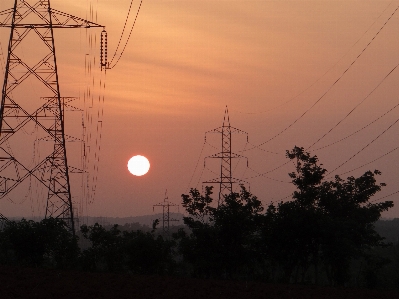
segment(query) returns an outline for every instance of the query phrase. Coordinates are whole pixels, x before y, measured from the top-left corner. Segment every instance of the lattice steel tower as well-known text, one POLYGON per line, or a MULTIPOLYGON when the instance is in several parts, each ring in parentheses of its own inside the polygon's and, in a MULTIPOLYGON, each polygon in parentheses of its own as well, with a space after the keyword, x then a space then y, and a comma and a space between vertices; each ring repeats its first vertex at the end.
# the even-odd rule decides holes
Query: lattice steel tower
POLYGON ((0 12, 0 27, 6 27, 11 28, 0 110, 0 199, 10 197, 12 193, 17 197, 27 192, 18 189, 30 189, 34 183, 42 186, 47 200, 45 216, 62 219, 66 222, 70 230, 74 231, 73 212, 66 149, 66 139, 64 121, 63 99, 60 94, 59 76, 57 70, 57 64, 53 29, 60 28, 77 28, 104 27, 97 24, 51 8, 49 0, 15 0, 14 7, 4 11, 0 12))
POLYGON ((158 204, 154 205, 153 206, 153 212, 155 207, 159 207, 159 206, 163 208, 162 217, 162 222, 163 232, 164 234, 168 234, 169 232, 170 222, 174 222, 179 221, 179 220, 172 218, 170 218, 170 207, 178 207, 178 205, 173 203, 169 202, 167 194, 167 190, 166 189, 165 194, 164 201, 158 204))
POLYGON ((222 151, 218 153, 208 157, 209 158, 216 158, 221 160, 220 169, 220 178, 216 178, 209 181, 202 182, 205 184, 219 184, 219 190, 218 205, 220 205, 223 200, 225 196, 230 195, 233 191, 233 184, 239 182, 244 182, 241 180, 232 177, 232 158, 247 158, 240 155, 232 152, 232 134, 235 133, 247 134, 247 143, 248 141, 248 133, 236 128, 230 126, 230 122, 227 105, 224 114, 223 124, 222 126, 210 131, 206 132, 206 134, 211 133, 217 133, 221 134, 221 139, 222 151))

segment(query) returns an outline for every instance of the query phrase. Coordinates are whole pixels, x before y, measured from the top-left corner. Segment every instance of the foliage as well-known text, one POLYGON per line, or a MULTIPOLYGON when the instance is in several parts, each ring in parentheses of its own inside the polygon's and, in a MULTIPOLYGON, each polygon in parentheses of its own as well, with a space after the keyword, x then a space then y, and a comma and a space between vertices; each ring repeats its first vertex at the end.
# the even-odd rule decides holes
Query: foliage
POLYGON ((141 231, 133 231, 129 232, 124 232, 123 236, 124 240, 124 253, 126 257, 126 264, 129 270, 138 274, 159 274, 172 273, 174 270, 175 262, 174 262, 172 249, 174 245, 174 241, 166 240, 160 235, 156 237, 155 235, 149 232, 145 233, 141 231))
POLYGON ((30 266, 47 266, 59 268, 68 268, 73 266, 76 262, 79 253, 79 249, 77 245, 77 239, 72 236, 62 220, 50 218, 39 222, 29 221, 23 219, 19 222, 13 221, 8 222, 3 230, 0 234, 1 238, 1 250, 3 259, 2 262, 15 263, 30 266))
POLYGON ((120 270, 123 264, 122 255, 122 241, 121 232, 118 228, 118 225, 114 225, 109 231, 97 223, 95 225, 89 226, 85 225, 81 226, 81 230, 83 237, 91 241, 91 246, 89 249, 82 251, 82 264, 85 270, 89 270, 104 269, 102 270, 115 271, 120 270))
POLYGON ((190 216, 184 218, 184 222, 190 229, 192 233, 188 234, 181 229, 174 237, 179 241, 179 251, 182 255, 184 260, 188 262, 192 265, 194 275, 201 277, 236 277, 248 272, 246 269, 255 263, 256 251, 253 245, 260 220, 260 214, 263 210, 261 203, 256 197, 251 194, 242 185, 240 193, 233 193, 225 197, 224 201, 216 208, 211 206, 212 200, 211 196, 212 192, 212 187, 207 187, 203 196, 197 189, 191 189, 189 195, 182 195, 183 205, 190 216))
POLYGON ((83 251, 81 259, 83 268, 92 271, 96 270, 109 271, 129 271, 133 273, 144 274, 159 274, 172 271, 174 263, 172 256, 172 252, 173 242, 166 240, 161 236, 155 237, 154 232, 130 231, 120 231, 118 225, 114 225, 109 231, 97 223, 92 226, 83 225, 81 228, 84 238, 91 240, 91 247, 83 251))
POLYGON ((106 228, 97 223, 92 226, 82 225, 81 230, 82 237, 90 242, 90 246, 81 252, 77 245, 77 238, 72 236, 61 220, 49 219, 38 222, 29 221, 9 222, 0 234, 0 263, 12 263, 21 265, 65 268, 79 266, 85 270, 96 271, 128 272, 138 274, 174 274, 180 272, 202 278, 257 279, 284 282, 366 286, 373 288, 388 285, 399 286, 399 245, 389 247, 375 229, 375 224, 380 218, 382 213, 393 206, 392 201, 372 202, 371 198, 386 185, 377 181, 377 177, 381 174, 378 170, 365 172, 362 176, 343 179, 337 175, 331 180, 326 179, 327 170, 323 168, 316 156, 312 156, 301 147, 295 147, 287 153, 287 158, 295 162, 295 171, 288 174, 296 188, 292 195, 292 200, 269 204, 265 212, 260 200, 241 186, 240 192, 228 194, 218 206, 214 206, 211 187, 206 187, 204 195, 194 188, 182 196, 182 204, 188 214, 184 219, 185 228, 179 229, 172 239, 156 232, 160 220, 155 220, 151 231, 134 230, 138 225, 120 227, 116 225, 106 228))
POLYGON ((394 205, 391 201, 379 203, 372 203, 368 200, 386 184, 377 184, 375 177, 381 173, 377 170, 373 172, 368 171, 358 178, 350 177, 345 180, 336 175, 334 181, 324 181, 324 175, 327 171, 319 165, 317 157, 304 152, 303 148, 296 147, 291 151, 287 151, 287 157, 292 160, 296 160, 296 171, 289 174, 298 190, 293 193, 293 201, 281 202, 276 207, 273 203, 267 208, 264 236, 268 243, 267 248, 268 254, 282 266, 284 273, 283 280, 290 282, 294 269, 298 269, 293 281, 298 279, 297 273, 302 274, 302 282, 311 265, 314 267, 315 282, 317 283, 320 270, 319 265, 322 264, 329 280, 332 284, 342 285, 349 281, 350 265, 352 260, 365 255, 366 251, 376 246, 384 246, 383 238, 378 235, 374 228, 374 223, 381 217, 381 213, 394 205))

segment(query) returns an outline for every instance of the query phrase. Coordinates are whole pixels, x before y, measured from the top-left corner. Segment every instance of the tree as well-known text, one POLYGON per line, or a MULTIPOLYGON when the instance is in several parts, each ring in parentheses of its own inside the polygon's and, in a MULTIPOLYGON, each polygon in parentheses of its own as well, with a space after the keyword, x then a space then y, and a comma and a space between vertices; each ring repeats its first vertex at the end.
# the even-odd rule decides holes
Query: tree
POLYGON ((161 236, 156 236, 152 233, 139 231, 123 232, 123 251, 126 258, 126 265, 131 272, 139 274, 158 274, 173 273, 175 266, 175 262, 173 258, 173 254, 172 249, 174 245, 175 241, 166 240, 161 236))
POLYGON ((92 226, 82 225, 81 230, 83 236, 91 241, 91 247, 83 251, 81 260, 84 269, 93 271, 98 270, 103 270, 115 272, 129 271, 133 273, 142 274, 160 274, 173 272, 174 262, 172 256, 172 249, 174 241, 165 240, 160 236, 156 237, 154 231, 157 223, 154 223, 153 232, 131 231, 125 231, 121 232, 116 224, 107 230, 97 223, 92 226))
POLYGON ((83 237, 91 241, 91 247, 83 251, 81 257, 83 268, 91 271, 99 269, 111 271, 120 271, 123 266, 122 243, 123 242, 121 233, 116 223, 110 230, 106 230, 101 224, 96 223, 92 226, 82 225, 81 230, 83 237))
POLYGON ((241 185, 241 193, 233 193, 225 197, 223 202, 217 208, 211 207, 212 200, 211 196, 212 192, 212 187, 205 188, 205 195, 201 195, 199 191, 195 189, 191 189, 189 195, 182 195, 183 205, 190 216, 184 218, 184 222, 192 232, 188 235, 184 230, 180 230, 175 236, 179 241, 179 250, 185 260, 189 262, 193 268, 194 275, 202 277, 237 277, 248 271, 251 266, 255 264, 255 240, 260 221, 261 213, 263 209, 261 202, 241 185))
POLYGON ((383 240, 374 229, 374 223, 381 217, 381 213, 393 206, 392 200, 379 203, 370 203, 370 198, 382 189, 383 183, 377 184, 375 177, 381 173, 377 170, 373 172, 368 171, 358 178, 350 177, 345 180, 336 175, 334 181, 324 181, 324 175, 328 171, 320 166, 317 156, 312 156, 302 148, 294 147, 293 151, 287 151, 287 157, 296 162, 296 171, 289 174, 297 190, 293 194, 293 200, 279 203, 276 207, 273 203, 267 208, 263 235, 268 244, 266 249, 268 253, 284 270, 284 280, 289 282, 295 269, 294 282, 300 273, 303 281, 310 266, 314 266, 315 283, 318 283, 319 265, 322 263, 332 284, 342 285, 349 280, 349 269, 351 260, 355 259, 365 254, 368 249, 377 246, 383 246, 383 240))
POLYGON ((377 203, 371 203, 369 200, 373 195, 380 191, 385 184, 377 184, 375 177, 381 174, 377 169, 374 172, 368 171, 358 178, 350 177, 345 180, 336 175, 334 181, 324 182, 321 188, 321 194, 318 205, 323 217, 323 236, 322 245, 323 259, 328 271, 329 278, 338 285, 342 285, 348 280, 350 261, 355 258, 365 256, 366 252, 374 247, 384 246, 383 239, 375 230, 374 223, 381 217, 381 213, 393 207, 393 201, 388 201, 377 203))
POLYGON ((1 238, 3 257, 7 257, 7 262, 30 266, 43 266, 61 268, 70 268, 75 265, 78 257, 79 251, 77 243, 77 238, 72 235, 68 230, 64 222, 58 219, 50 218, 38 222, 30 221, 23 219, 20 221, 12 221, 8 222, 1 233, 1 238))

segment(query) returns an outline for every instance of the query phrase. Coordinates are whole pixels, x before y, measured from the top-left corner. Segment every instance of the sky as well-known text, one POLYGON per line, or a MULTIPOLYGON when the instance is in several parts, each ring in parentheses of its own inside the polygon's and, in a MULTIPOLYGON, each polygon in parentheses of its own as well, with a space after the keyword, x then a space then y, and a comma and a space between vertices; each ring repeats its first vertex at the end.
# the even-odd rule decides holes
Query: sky
MULTIPOLYGON (((153 214, 153 206, 164 200, 166 189, 169 202, 180 204, 182 193, 187 193, 190 188, 202 189, 202 182, 219 177, 220 161, 205 158, 221 151, 221 135, 214 133, 204 134, 222 125, 227 105, 231 126, 248 133, 248 144, 245 134, 232 134, 232 151, 244 157, 233 160, 233 177, 246 182, 246 186, 267 206, 271 202, 287 200, 294 189, 287 174, 295 169, 285 156, 285 151, 299 145, 316 156, 327 170, 329 179, 338 174, 343 178, 362 175, 365 171, 377 169, 383 173, 377 180, 388 185, 371 200, 393 200, 396 205, 384 217, 399 217, 399 179, 398 118, 399 69, 394 69, 399 62, 397 30, 399 23, 398 1, 342 1, 324 0, 302 1, 195 0, 185 1, 159 0, 143 0, 130 40, 118 63, 106 72, 99 70, 99 41, 102 28, 55 30, 55 42, 61 95, 79 98, 76 105, 85 108, 86 136, 92 136, 92 155, 96 155, 97 162, 89 161, 90 187, 96 187, 89 200, 82 199, 82 178, 73 178, 71 186, 79 213, 94 216, 124 217, 153 214), (126 168, 129 157, 138 154, 146 156, 152 164, 149 173, 139 178, 131 175, 126 168), (91 93, 105 98, 92 106, 83 101, 91 84, 91 93), (89 115, 95 116, 91 124, 89 115)), ((109 61, 117 48, 131 0, 51 0, 52 8, 101 24, 107 30, 109 61)), ((0 210, 3 215, 18 216, 43 215, 46 198, 38 199, 30 193, 25 200, 13 201, 2 199, 0 210)), ((65 116, 67 135, 82 135, 81 115, 71 112, 65 116)), ((134 0, 129 19, 116 58, 123 47, 140 3, 134 0)), ((68 160, 79 169, 81 145, 70 145, 68 160)), ((4 62, 10 32, 8 28, 0 28, 1 55, 4 62)), ((2 0, 0 10, 12 8, 14 0, 2 0)), ((23 55, 28 59, 35 50, 28 45, 23 55)), ((2 62, 0 78, 3 83, 4 66, 2 62)), ((32 42, 38 52, 41 48, 32 42)), ((162 212, 158 206, 154 212, 162 212)))

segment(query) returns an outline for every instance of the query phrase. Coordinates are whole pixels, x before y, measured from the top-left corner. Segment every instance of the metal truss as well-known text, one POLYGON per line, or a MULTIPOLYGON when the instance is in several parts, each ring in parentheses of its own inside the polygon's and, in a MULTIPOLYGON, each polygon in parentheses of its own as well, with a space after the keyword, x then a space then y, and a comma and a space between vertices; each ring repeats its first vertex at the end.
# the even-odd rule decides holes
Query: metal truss
POLYGON ((43 185, 47 191, 46 218, 52 217, 64 220, 72 232, 74 232, 73 212, 66 149, 65 144, 69 136, 65 135, 64 116, 64 108, 71 98, 62 98, 60 92, 53 28, 79 28, 102 27, 101 25, 52 9, 49 0, 15 0, 14 8, 0 12, 0 27, 6 27, 11 28, 0 110, 0 199, 8 197, 12 191, 23 187, 24 182, 33 178, 43 185), (37 131, 40 138, 32 141, 22 133, 33 129, 37 131), (41 155, 34 156, 31 160, 26 159, 27 152, 38 147, 41 155), (48 145, 39 147, 39 141, 48 145))
POLYGON ((206 132, 206 134, 211 133, 216 133, 221 134, 221 139, 222 151, 213 155, 206 157, 211 158, 220 159, 220 177, 208 181, 204 181, 203 184, 219 184, 220 188, 219 189, 218 205, 220 205, 226 196, 230 195, 233 191, 233 183, 247 183, 242 180, 233 178, 232 173, 232 159, 237 158, 241 158, 248 159, 241 155, 232 152, 232 134, 234 133, 243 134, 247 135, 247 143, 248 141, 248 133, 236 128, 230 126, 230 122, 227 105, 226 105, 224 116, 223 125, 213 130, 206 132))
POLYGON ((179 205, 175 204, 174 204, 168 201, 167 191, 166 189, 165 194, 164 201, 158 204, 154 205, 153 206, 153 211, 155 207, 162 207, 163 211, 162 222, 163 231, 164 235, 169 233, 170 222, 174 222, 179 221, 179 220, 172 218, 170 218, 170 207, 175 207, 179 205))

